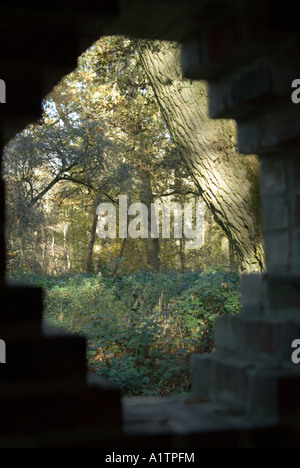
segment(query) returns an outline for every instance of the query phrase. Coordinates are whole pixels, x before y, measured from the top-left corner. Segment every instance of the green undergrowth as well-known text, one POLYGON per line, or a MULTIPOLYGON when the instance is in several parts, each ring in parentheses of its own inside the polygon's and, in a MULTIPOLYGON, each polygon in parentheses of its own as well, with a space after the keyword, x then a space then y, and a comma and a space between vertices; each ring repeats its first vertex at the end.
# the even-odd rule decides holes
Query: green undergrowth
POLYGON ((66 277, 49 277, 33 275, 24 277, 13 278, 45 289, 45 318, 46 322, 72 332, 77 332, 85 335, 88 341, 88 361, 91 372, 119 384, 124 395, 167 395, 189 391, 190 378, 189 365, 191 353, 201 353, 210 352, 214 349, 213 324, 217 317, 229 314, 237 314, 240 308, 239 278, 237 274, 220 271, 206 272, 168 272, 155 274, 147 272, 114 278, 105 277, 100 275, 81 275, 66 277))

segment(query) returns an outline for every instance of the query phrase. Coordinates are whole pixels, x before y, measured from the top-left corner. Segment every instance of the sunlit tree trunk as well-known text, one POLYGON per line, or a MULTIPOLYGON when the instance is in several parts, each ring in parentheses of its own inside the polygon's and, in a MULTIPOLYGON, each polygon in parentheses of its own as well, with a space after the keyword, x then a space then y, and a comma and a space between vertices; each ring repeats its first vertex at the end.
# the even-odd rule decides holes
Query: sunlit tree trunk
POLYGON ((147 75, 152 85, 173 139, 180 149, 194 179, 200 194, 214 216, 215 221, 220 225, 226 235, 235 254, 240 270, 245 272, 258 271, 264 269, 264 252, 260 219, 259 170, 258 159, 254 156, 243 156, 237 153, 236 148, 235 125, 233 121, 211 120, 208 115, 207 85, 203 82, 186 80, 182 78, 179 45, 172 43, 165 43, 157 41, 139 41, 140 56, 147 75))

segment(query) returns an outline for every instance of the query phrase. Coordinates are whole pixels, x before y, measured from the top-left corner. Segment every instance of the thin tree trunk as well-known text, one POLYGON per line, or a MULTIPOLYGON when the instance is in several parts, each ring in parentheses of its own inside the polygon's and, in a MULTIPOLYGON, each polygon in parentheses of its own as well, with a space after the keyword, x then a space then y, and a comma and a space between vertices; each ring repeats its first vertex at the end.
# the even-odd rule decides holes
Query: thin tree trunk
POLYGON ((180 52, 178 44, 156 41, 139 41, 140 56, 147 75, 152 85, 173 139, 180 149, 193 178, 204 201, 213 214, 215 220, 221 227, 235 251, 241 272, 261 271, 264 267, 264 252, 260 217, 259 170, 258 159, 254 156, 242 156, 236 152, 235 137, 235 125, 233 121, 211 120, 208 115, 208 108, 207 87, 206 83, 197 81, 193 82, 183 79, 180 64, 180 52))
MULTIPOLYGON (((124 238, 122 242, 120 253, 118 259, 121 260, 122 260, 124 254, 127 241, 127 238, 124 238)), ((112 277, 116 276, 119 270, 120 264, 120 262, 119 261, 116 265, 112 274, 112 277)))
POLYGON ((100 202, 98 198, 97 198, 95 202, 93 212, 94 212, 93 217, 93 221, 91 229, 90 237, 89 241, 87 257, 86 264, 86 273, 91 274, 89 273, 93 273, 93 261, 94 247, 96 240, 97 225, 98 221, 97 208, 100 202))
POLYGON ((151 236, 151 204, 155 202, 154 196, 151 185, 150 177, 149 173, 145 172, 142 176, 142 190, 140 194, 140 201, 147 206, 148 210, 148 239, 145 239, 146 247, 146 258, 148 267, 153 271, 158 272, 161 266, 159 257, 160 251, 160 246, 159 239, 153 238, 151 236))
POLYGON ((184 240, 182 237, 180 240, 180 257, 181 267, 181 271, 185 271, 186 269, 186 265, 185 248, 184 240))

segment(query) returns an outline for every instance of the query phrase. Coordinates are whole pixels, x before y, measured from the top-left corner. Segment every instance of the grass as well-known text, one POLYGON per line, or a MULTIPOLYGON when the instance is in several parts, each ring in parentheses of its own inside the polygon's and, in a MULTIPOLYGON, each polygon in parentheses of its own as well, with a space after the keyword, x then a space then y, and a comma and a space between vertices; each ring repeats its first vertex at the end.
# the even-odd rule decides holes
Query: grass
POLYGON ((171 271, 157 274, 147 272, 114 278, 91 275, 81 275, 55 278, 36 275, 20 276, 13 278, 45 289, 45 320, 50 324, 67 330, 85 335, 88 341, 88 359, 90 371, 119 384, 124 395, 167 395, 188 392, 190 379, 189 364, 191 353, 211 352, 214 348, 213 331, 213 321, 219 316, 238 313, 240 308, 239 285, 239 278, 237 274, 219 271, 179 273, 171 271))

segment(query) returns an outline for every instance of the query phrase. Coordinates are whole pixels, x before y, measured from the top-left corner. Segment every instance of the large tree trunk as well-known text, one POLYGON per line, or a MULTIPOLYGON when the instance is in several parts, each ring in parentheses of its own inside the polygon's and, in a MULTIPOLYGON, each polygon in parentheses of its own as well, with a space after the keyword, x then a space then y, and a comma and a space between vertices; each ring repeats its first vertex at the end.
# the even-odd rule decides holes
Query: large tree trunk
POLYGON ((208 109, 207 86, 204 82, 185 80, 182 76, 180 64, 180 50, 178 44, 155 41, 139 41, 140 56, 147 75, 152 85, 173 139, 180 149, 201 194, 205 202, 214 215, 215 220, 222 228, 235 252, 241 271, 249 272, 262 270, 264 266, 264 252, 262 236, 260 212, 259 177, 259 165, 256 156, 242 156, 236 152, 235 137, 235 125, 233 121, 213 120, 208 117, 208 109))

